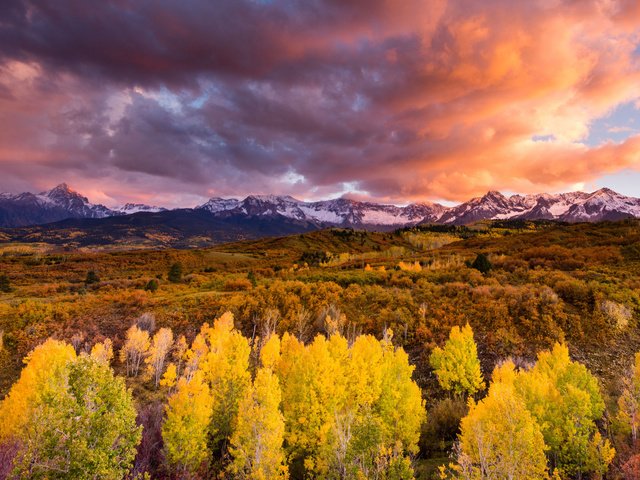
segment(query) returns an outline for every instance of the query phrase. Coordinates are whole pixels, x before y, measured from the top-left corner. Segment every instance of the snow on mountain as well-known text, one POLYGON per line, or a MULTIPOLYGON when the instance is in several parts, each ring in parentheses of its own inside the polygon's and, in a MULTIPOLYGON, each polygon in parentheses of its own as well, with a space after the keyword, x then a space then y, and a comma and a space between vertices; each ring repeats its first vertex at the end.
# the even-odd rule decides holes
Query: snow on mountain
POLYGON ((367 227, 397 227, 416 224, 426 218, 436 220, 446 208, 436 204, 414 204, 404 207, 366 202, 360 202, 343 198, 331 200, 314 202, 304 202, 289 196, 261 195, 251 195, 241 201, 230 199, 212 198, 206 203, 197 207, 223 216, 238 215, 260 216, 277 215, 296 220, 314 222, 319 224, 367 227))
POLYGON ((50 190, 41 193, 37 195, 38 199, 45 204, 54 205, 68 211, 73 218, 104 218, 115 214, 111 209, 99 204, 91 204, 88 199, 77 192, 72 190, 65 182, 50 190))
POLYGON ((35 194, 27 192, 18 194, 1 194, 0 199, 0 226, 13 227, 48 223, 71 218, 103 218, 114 215, 113 211, 102 205, 91 204, 86 197, 70 189, 68 185, 63 183, 50 190, 35 194))
POLYGON ((517 194, 507 198, 498 192, 490 192, 485 195, 451 208, 437 222, 461 225, 471 223, 475 221, 493 219, 515 219, 538 220, 542 219, 557 220, 569 222, 615 220, 630 217, 640 217, 640 199, 621 195, 609 189, 602 189, 592 193, 575 192, 556 194, 543 194, 522 196, 517 194))
POLYGON ((582 221, 593 221, 616 220, 628 217, 640 217, 640 199, 623 196, 607 188, 604 188, 590 194, 584 194, 584 196, 576 200, 558 219, 571 222, 582 221))
POLYGON ((426 203, 412 204, 403 207, 358 201, 342 198, 324 201, 304 202, 289 196, 253 195, 242 200, 213 198, 203 205, 195 208, 205 209, 215 214, 232 215, 280 215, 287 218, 318 223, 324 225, 350 226, 365 228, 395 228, 423 223, 432 223, 462 225, 482 220, 499 219, 523 219, 527 220, 554 219, 571 222, 616 219, 632 216, 640 217, 640 199, 623 196, 606 188, 593 193, 575 192, 556 194, 518 195, 507 196, 493 190, 484 195, 453 207, 447 207, 437 204, 426 203))
POLYGON ((125 215, 141 212, 157 212, 166 211, 167 209, 162 207, 152 206, 147 205, 138 203, 126 203, 125 205, 113 209, 114 211, 119 213, 125 215))
POLYGON ((216 213, 224 211, 231 210, 237 207, 240 202, 236 199, 226 199, 215 197, 210 199, 204 204, 195 208, 207 210, 212 213, 216 213))
MULTIPOLYGON (((272 220, 294 221, 317 227, 337 226, 384 230, 427 223, 463 225, 483 220, 497 219, 556 220, 571 222, 613 220, 631 217, 640 217, 640 199, 624 196, 605 188, 592 193, 576 192, 555 194, 519 195, 506 196, 494 190, 452 208, 430 203, 418 203, 400 206, 357 201, 345 198, 312 202, 301 201, 289 196, 265 195, 251 195, 242 200, 214 197, 194 209, 208 212, 217 218, 258 218, 272 220)), ((140 212, 163 212, 165 208, 132 203, 113 209, 97 204, 90 203, 87 198, 76 192, 63 183, 50 190, 36 194, 31 193, 9 194, 0 192, 0 227, 12 227, 43 224, 71 218, 101 218, 134 214, 140 212)))
POLYGON ((490 191, 482 197, 476 197, 467 202, 451 208, 443 214, 438 223, 463 224, 471 223, 476 221, 494 218, 499 219, 510 218, 525 211, 521 203, 521 197, 516 198, 513 202, 499 192, 494 191, 490 191))
POLYGON ((49 190, 35 194, 27 192, 18 194, 12 194, 4 193, 0 194, 0 227, 14 227, 43 224, 69 219, 81 219, 90 218, 97 219, 130 214, 142 211, 155 212, 167 210, 163 208, 130 203, 116 209, 112 209, 100 204, 93 204, 84 196, 70 188, 65 182, 49 190))

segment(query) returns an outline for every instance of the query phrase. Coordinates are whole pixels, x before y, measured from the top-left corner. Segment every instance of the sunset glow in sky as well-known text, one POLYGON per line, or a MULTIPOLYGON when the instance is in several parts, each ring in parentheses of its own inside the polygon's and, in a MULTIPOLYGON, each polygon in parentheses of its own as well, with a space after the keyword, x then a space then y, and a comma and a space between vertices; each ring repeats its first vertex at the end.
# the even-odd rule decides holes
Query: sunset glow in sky
POLYGON ((627 195, 640 196, 640 2, 634 0, 142 0, 2 0, 0 18, 0 192, 40 191, 65 181, 94 201, 109 205, 131 201, 174 206, 192 206, 211 196, 242 196, 253 193, 289 194, 302 199, 329 198, 345 194, 397 203, 425 200, 456 202, 494 190, 523 193, 592 190, 605 185, 627 195))

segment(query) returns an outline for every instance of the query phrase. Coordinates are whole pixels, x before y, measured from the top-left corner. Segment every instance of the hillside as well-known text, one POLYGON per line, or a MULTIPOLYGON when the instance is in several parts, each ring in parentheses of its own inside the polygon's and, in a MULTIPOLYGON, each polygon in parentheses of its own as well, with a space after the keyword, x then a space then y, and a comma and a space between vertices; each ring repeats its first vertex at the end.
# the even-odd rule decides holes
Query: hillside
POLYGON ((142 248, 194 248, 241 240, 284 235, 315 230, 317 226, 301 221, 278 217, 249 218, 239 217, 216 218, 204 210, 179 209, 159 212, 142 212, 121 216, 115 216, 99 219, 68 219, 43 225, 5 229, 0 229, 0 236, 4 241, 17 242, 42 242, 69 248, 88 247, 99 247, 113 249, 142 248))
MULTIPOLYGON (((404 347, 416 369, 413 377, 424 392, 428 411, 441 409, 446 394, 439 388, 427 359, 435 346, 442 344, 452 326, 469 323, 474 330, 483 371, 487 376, 498 362, 510 356, 522 365, 532 361, 537 353, 564 339, 572 355, 596 374, 603 387, 607 408, 614 413, 621 389, 620 376, 640 347, 637 325, 640 315, 640 222, 628 220, 614 223, 570 224, 518 222, 492 222, 469 227, 414 227, 387 233, 332 229, 275 238, 235 242, 204 249, 66 252, 47 244, 7 244, 0 248, 0 269, 9 279, 11 291, 0 294, 0 328, 4 333, 4 348, 0 356, 0 391, 4 394, 19 374, 22 358, 37 344, 50 336, 71 341, 82 350, 107 337, 114 339, 114 348, 120 348, 129 325, 144 313, 154 314, 158 326, 168 327, 192 340, 199 327, 228 311, 234 313, 237 328, 249 338, 266 324, 274 324, 278 333, 290 332, 307 341, 327 329, 327 318, 338 319, 347 339, 364 332, 380 338, 384 329, 392 328, 394 344, 404 347), (493 268, 485 274, 470 266, 479 252, 487 255, 493 268), (177 262, 182 266, 182 279, 172 284, 167 273, 177 262), (157 281, 158 290, 149 289, 150 281, 157 281), (88 282, 90 270, 98 277, 88 282)), ((455 435, 443 425, 437 413, 424 427, 419 466, 420 478, 431 478, 433 465, 442 462, 455 435)), ((128 381, 140 403, 157 401, 163 393, 149 388, 144 381, 133 378, 128 381)), ((122 373, 123 364, 115 360, 116 371, 122 373)))

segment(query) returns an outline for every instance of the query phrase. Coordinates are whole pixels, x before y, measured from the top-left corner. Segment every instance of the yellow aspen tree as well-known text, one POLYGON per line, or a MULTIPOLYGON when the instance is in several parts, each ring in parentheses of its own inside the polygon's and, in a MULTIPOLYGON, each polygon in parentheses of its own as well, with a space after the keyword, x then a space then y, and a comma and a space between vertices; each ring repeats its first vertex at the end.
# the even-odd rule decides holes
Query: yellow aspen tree
POLYGON ((425 405, 420 388, 412 378, 415 367, 410 365, 408 356, 402 348, 394 348, 390 340, 393 336, 388 334, 388 340, 382 340, 383 355, 381 369, 382 373, 380 398, 377 402, 376 409, 379 413, 382 423, 382 436, 387 449, 395 457, 415 454, 419 451, 418 444, 422 425, 426 420, 426 412, 425 405))
POLYGON ((164 371, 165 362, 173 344, 173 334, 170 328, 161 328, 155 334, 149 349, 148 355, 145 360, 151 375, 154 380, 154 385, 157 387, 164 371))
MULTIPOLYGON (((289 380, 293 380, 291 373, 292 369, 301 361, 305 351, 305 345, 293 335, 285 332, 279 342, 280 346, 279 360, 276 365, 274 370, 279 377, 281 388, 284 389, 286 384, 289 380)), ((284 396, 283 401, 287 400, 284 396)))
POLYGON ((472 395, 484 388, 484 382, 477 353, 477 347, 475 343, 471 326, 467 324, 462 328, 456 326, 452 328, 448 339, 443 348, 436 347, 430 357, 430 363, 442 388, 447 391, 452 391, 457 395, 472 395))
POLYGON ((142 427, 136 424, 136 413, 131 393, 126 387, 123 377, 115 377, 109 365, 85 354, 68 362, 65 370, 64 381, 53 391, 42 397, 20 432, 20 448, 15 460, 12 478, 54 478, 62 480, 74 480, 84 478, 124 478, 132 465, 141 436, 142 427))
POLYGON ((233 458, 232 462, 229 466, 229 470, 236 478, 258 480, 284 479, 288 478, 288 471, 282 446, 284 435, 284 419, 280 411, 281 391, 277 377, 270 368, 260 368, 257 372, 253 385, 248 388, 244 398, 240 401, 238 419, 235 431, 231 438, 230 452, 233 458))
POLYGON ((76 357, 75 349, 65 342, 49 339, 42 344, 36 347, 24 359, 25 365, 18 380, 14 384, 5 398, 0 404, 0 442, 16 436, 23 430, 24 426, 43 397, 53 394, 63 388, 69 365, 76 357))
POLYGON ((281 360, 278 366, 278 373, 282 387, 285 425, 286 454, 293 473, 306 474, 315 478, 325 478, 334 459, 330 454, 332 449, 326 447, 334 438, 333 426, 335 421, 335 412, 341 410, 344 400, 345 392, 343 382, 344 366, 333 357, 337 350, 324 336, 317 336, 310 345, 305 346, 291 335, 284 334, 281 344, 281 360))
POLYGON ((606 439, 597 447, 590 447, 597 432, 596 422, 602 418, 605 408, 597 379, 581 364, 570 359, 568 348, 562 344, 556 344, 552 350, 539 353, 536 364, 529 370, 518 374, 515 378, 516 391, 524 400, 527 407, 540 425, 546 444, 549 448, 548 455, 552 468, 557 468, 562 475, 577 476, 594 472, 593 467, 599 471, 606 469, 614 451, 606 439), (591 456, 598 455, 598 459, 591 456))
POLYGON ((382 391, 382 366, 383 350, 379 341, 371 335, 363 335, 356 338, 353 344, 348 350, 348 358, 342 361, 345 366, 346 392, 342 406, 334 415, 333 434, 336 440, 325 445, 327 450, 333 449, 332 467, 337 478, 375 477, 376 461, 384 446, 382 440, 381 422, 376 407, 382 391))
POLYGON ((176 371, 177 376, 181 376, 183 369, 185 363, 187 359, 187 351, 189 350, 187 342, 185 336, 181 335, 176 341, 172 353, 172 360, 175 365, 176 371))
POLYGON ((279 336, 274 334, 269 337, 264 344, 260 352, 260 357, 261 363, 263 368, 267 368, 272 370, 275 370, 280 361, 280 346, 281 344, 279 336))
POLYGON ((203 328, 201 333, 208 347, 201 359, 199 368, 202 372, 204 380, 208 383, 213 401, 212 406, 211 433, 214 444, 220 444, 226 442, 232 433, 237 418, 239 402, 245 395, 250 384, 249 361, 251 351, 248 340, 241 333, 234 329, 233 315, 227 312, 215 321, 213 327, 203 328))
MULTIPOLYGON (((187 349, 184 354, 184 372, 183 376, 189 380, 199 368, 202 358, 208 353, 209 349, 208 345, 205 339, 204 333, 208 332, 210 328, 208 323, 204 323, 201 328, 201 331, 197 334, 192 343, 191 348, 187 349)), ((177 364, 178 366, 180 364, 178 359, 177 364)))
POLYGON ((126 364, 127 376, 137 376, 141 365, 148 353, 150 342, 148 331, 138 328, 135 324, 129 328, 126 334, 125 342, 120 352, 120 360, 126 364))
POLYGON ((407 355, 401 348, 395 349, 391 343, 392 331, 387 331, 381 342, 369 335, 358 337, 348 351, 347 370, 346 374, 347 382, 344 409, 336 415, 335 430, 336 439, 335 450, 336 474, 341 478, 387 478, 402 479, 413 478, 410 456, 418 452, 418 442, 422 424, 427 417, 420 389, 411 378, 413 369, 409 364, 407 355))
POLYGON ((176 392, 169 397, 166 409, 166 416, 162 429, 162 435, 167 461, 184 477, 195 473, 209 457, 208 437, 212 412, 212 399, 209 388, 200 372, 196 372, 189 381, 183 377, 178 382, 176 392))
POLYGON ((178 378, 176 365, 173 363, 169 363, 164 373, 162 378, 159 383, 163 387, 173 388, 176 384, 178 378))
POLYGON ((114 355, 113 350, 113 345, 111 339, 107 338, 102 342, 97 343, 93 346, 90 354, 92 358, 108 366, 113 358, 114 355))
POLYGON ((370 409, 380 397, 382 386, 382 372, 381 367, 383 355, 383 350, 379 341, 374 337, 370 335, 362 335, 357 337, 355 341, 349 350, 349 360, 348 371, 346 372, 347 382, 347 386, 349 393, 347 401, 361 408, 370 409))
POLYGON ((548 478, 544 438, 538 424, 527 408, 523 400, 517 395, 513 385, 500 382, 493 382, 489 390, 489 394, 477 404, 469 400, 469 414, 462 420, 457 453, 457 465, 452 466, 457 478, 465 480, 544 480, 548 478))

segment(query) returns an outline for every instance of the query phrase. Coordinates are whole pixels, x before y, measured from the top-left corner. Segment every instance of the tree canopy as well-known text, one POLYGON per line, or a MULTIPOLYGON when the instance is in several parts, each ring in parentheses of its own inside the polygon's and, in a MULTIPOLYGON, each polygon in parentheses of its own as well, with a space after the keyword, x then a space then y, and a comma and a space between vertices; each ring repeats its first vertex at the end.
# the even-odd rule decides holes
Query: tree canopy
POLYGON ((473 335, 471 325, 467 324, 463 327, 453 327, 443 348, 436 347, 430 357, 430 363, 435 372, 439 383, 444 390, 451 391, 457 395, 467 394, 472 395, 484 388, 484 382, 478 357, 476 344, 473 335))

